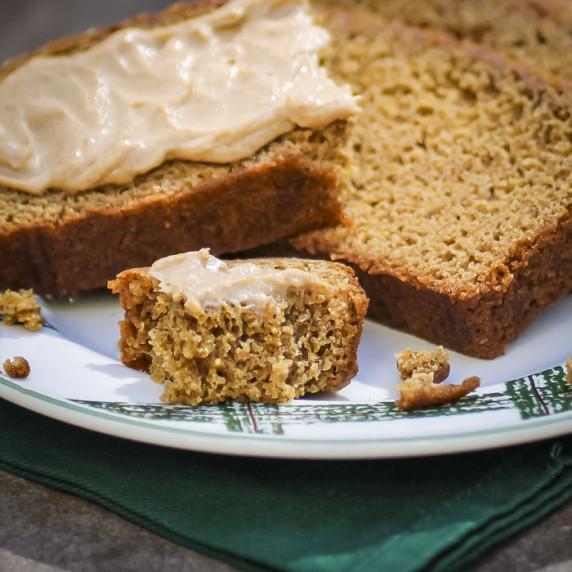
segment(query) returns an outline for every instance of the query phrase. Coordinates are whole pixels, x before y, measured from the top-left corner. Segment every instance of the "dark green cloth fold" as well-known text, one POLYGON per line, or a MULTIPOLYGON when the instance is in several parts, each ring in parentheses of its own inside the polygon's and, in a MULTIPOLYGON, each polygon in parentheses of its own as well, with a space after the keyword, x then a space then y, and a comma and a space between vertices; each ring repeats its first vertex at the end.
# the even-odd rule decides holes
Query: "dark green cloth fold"
POLYGON ((241 568, 250 570, 349 571, 390 570, 458 570, 496 543, 532 523, 572 497, 572 436, 534 444, 484 452, 428 458, 364 461, 295 461, 218 456, 151 446, 102 435, 51 420, 0 400, 0 467, 9 472, 92 501, 170 540, 241 568))

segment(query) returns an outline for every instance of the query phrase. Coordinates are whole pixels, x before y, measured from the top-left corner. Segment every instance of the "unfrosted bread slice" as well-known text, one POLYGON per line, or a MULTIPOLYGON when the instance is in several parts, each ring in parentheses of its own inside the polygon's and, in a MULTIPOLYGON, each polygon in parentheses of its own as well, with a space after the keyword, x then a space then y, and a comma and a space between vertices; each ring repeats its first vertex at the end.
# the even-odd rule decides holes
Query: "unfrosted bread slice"
POLYGON ((314 2, 319 6, 368 11, 390 21, 398 21, 408 25, 449 33, 460 39, 465 39, 482 44, 500 53, 572 81, 572 60, 569 55, 572 50, 572 4, 566 0, 472 0, 318 0, 314 2))
POLYGON ((309 233, 293 241, 312 256, 326 256, 353 264, 371 301, 369 316, 455 350, 478 357, 491 358, 504 353, 508 344, 530 325, 543 309, 556 302, 572 288, 572 88, 565 82, 541 74, 477 45, 457 42, 449 36, 388 24, 370 14, 345 11, 326 14, 325 22, 335 38, 326 62, 336 79, 349 82, 362 97, 362 112, 353 130, 354 161, 353 190, 346 204, 351 226, 309 233))
MULTIPOLYGON (((119 297, 126 316, 121 323, 120 357, 125 365, 151 373, 152 380, 164 384, 163 402, 195 405, 229 400, 276 403, 324 390, 338 390, 348 384, 357 371, 356 354, 368 302, 351 269, 338 263, 292 259, 229 260, 219 272, 223 273, 250 265, 272 274, 271 281, 280 281, 280 275, 295 271, 297 279, 283 289, 281 295, 271 296, 266 305, 233 301, 232 292, 215 303, 199 304, 173 294, 148 268, 123 271, 109 286, 119 297), (309 281, 297 278, 301 272, 309 281)), ((222 264, 211 256, 204 263, 211 265, 222 264)), ((198 277, 191 273, 185 276, 191 285, 198 277)))
MULTIPOLYGON (((150 264, 155 259, 175 252, 208 247, 215 253, 233 252, 308 230, 338 223, 343 217, 339 196, 343 186, 342 175, 347 159, 345 148, 347 126, 345 121, 336 121, 321 129, 295 129, 270 143, 249 158, 222 165, 176 160, 169 161, 125 184, 108 185, 70 194, 54 188, 38 196, 0 185, 0 288, 31 288, 40 293, 57 293, 100 287, 125 268, 150 264)), ((82 35, 57 41, 32 54, 7 63, 0 71, 0 80, 31 57, 42 55, 58 56, 88 49, 119 28, 91 30, 82 35)), ((120 27, 154 27, 177 23, 212 9, 221 2, 175 4, 161 14, 140 16, 124 23, 120 27)))

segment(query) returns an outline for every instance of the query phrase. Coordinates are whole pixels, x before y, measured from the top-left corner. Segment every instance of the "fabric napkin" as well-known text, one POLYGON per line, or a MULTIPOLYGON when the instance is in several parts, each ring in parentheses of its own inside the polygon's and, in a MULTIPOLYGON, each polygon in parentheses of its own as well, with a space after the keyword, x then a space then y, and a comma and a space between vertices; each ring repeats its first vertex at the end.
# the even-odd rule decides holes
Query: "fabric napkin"
POLYGON ((220 456, 163 448, 110 437, 61 423, 0 400, 0 467, 9 472, 89 500, 99 504, 145 528, 172 541, 245 570, 339 571, 400 570, 459 570, 496 543, 532 523, 572 496, 572 436, 506 449, 429 458, 357 461, 294 461, 220 456))

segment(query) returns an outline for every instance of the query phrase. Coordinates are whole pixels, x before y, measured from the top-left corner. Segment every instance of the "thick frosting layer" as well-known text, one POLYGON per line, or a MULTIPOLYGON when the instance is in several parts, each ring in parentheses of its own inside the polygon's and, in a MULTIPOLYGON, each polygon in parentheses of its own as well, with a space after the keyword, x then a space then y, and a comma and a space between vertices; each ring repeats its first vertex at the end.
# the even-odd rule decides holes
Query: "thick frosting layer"
POLYGON ((289 288, 300 289, 306 287, 325 288, 324 282, 307 271, 292 268, 280 269, 265 268, 249 262, 242 263, 230 266, 210 254, 206 248, 199 251, 173 255, 156 261, 149 269, 149 274, 159 281, 160 290, 169 295, 176 301, 182 301, 189 311, 199 311, 211 308, 218 308, 223 304, 248 306, 262 313, 272 312, 280 302, 284 300, 289 288))
POLYGON ((118 31, 88 50, 65 56, 34 57, 0 82, 0 183, 36 194, 53 187, 75 192, 107 183, 123 183, 171 158, 223 163, 248 157, 267 143, 297 126, 315 128, 348 117, 358 109, 348 86, 336 86, 319 62, 318 52, 329 42, 328 32, 314 23, 304 0, 233 0, 208 14, 168 27, 147 30, 131 28, 118 31))

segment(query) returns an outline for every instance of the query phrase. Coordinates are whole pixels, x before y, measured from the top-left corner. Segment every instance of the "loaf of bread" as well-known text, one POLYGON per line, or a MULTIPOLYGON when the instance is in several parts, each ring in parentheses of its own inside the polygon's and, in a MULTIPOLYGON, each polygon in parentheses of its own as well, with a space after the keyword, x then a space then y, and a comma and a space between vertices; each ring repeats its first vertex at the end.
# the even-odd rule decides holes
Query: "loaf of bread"
MULTIPOLYGON (((0 288, 31 288, 40 293, 56 293, 101 287, 123 269, 146 265, 165 255, 208 246, 215 253, 233 252, 312 229, 338 223, 344 218, 339 197, 343 183, 342 173, 347 162, 345 147, 347 122, 339 119, 320 129, 296 128, 268 144, 249 158, 223 164, 170 160, 124 184, 109 184, 71 193, 49 188, 43 194, 33 194, 0 185, 0 288)), ((91 30, 82 35, 54 42, 32 54, 7 63, 0 70, 0 82, 30 59, 40 55, 60 56, 90 49, 119 28, 135 27, 146 28, 174 24, 211 10, 219 3, 177 4, 158 15, 143 15, 108 30, 91 30)))
POLYGON ((572 4, 566 0, 468 0, 318 0, 316 4, 337 8, 369 11, 389 21, 398 21, 411 26, 445 32, 461 39, 466 39, 486 46, 511 58, 563 77, 568 81, 572 80, 572 4))
POLYGON ((348 384, 357 371, 356 353, 368 302, 351 269, 338 263, 292 259, 235 260, 223 263, 204 251, 168 257, 150 267, 124 271, 108 285, 120 298, 120 304, 125 310, 125 318, 120 324, 121 335, 120 346, 122 362, 127 366, 150 373, 153 380, 164 384, 163 402, 193 404, 222 402, 228 400, 276 403, 325 390, 338 390, 348 384), (175 262, 184 270, 172 281, 154 273, 155 265, 175 262), (187 281, 190 295, 184 296, 171 289, 187 281), (205 300, 196 298, 205 281, 209 281, 205 300), (191 271, 189 257, 201 266, 191 271), (231 283, 224 282, 232 274, 231 283), (225 284, 209 284, 220 280, 225 284))
POLYGON ((492 358, 503 353, 511 342, 547 307, 565 295, 572 286, 572 88, 559 78, 544 75, 475 44, 458 42, 448 35, 413 29, 350 10, 325 13, 325 23, 335 38, 325 62, 336 78, 351 83, 361 96, 362 111, 353 130, 353 180, 346 208, 352 225, 308 233, 293 240, 296 247, 312 256, 322 256, 351 263, 370 299, 369 316, 452 349, 480 358, 492 358))

